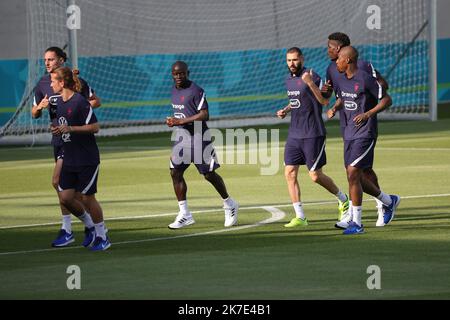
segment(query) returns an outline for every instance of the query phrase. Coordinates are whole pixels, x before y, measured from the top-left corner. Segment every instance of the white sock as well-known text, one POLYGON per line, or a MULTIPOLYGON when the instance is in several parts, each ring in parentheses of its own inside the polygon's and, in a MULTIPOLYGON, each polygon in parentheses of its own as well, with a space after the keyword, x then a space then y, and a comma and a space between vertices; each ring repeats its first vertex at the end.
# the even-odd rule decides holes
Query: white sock
POLYGON ((101 237, 103 240, 107 240, 106 239, 105 225, 104 222, 99 222, 101 223, 94 224, 95 228, 96 235, 97 237, 101 237))
POLYGON ((360 226, 361 226, 362 222, 362 206, 353 206, 352 215, 353 213, 353 222, 354 222, 360 226))
POLYGON ((62 229, 64 229, 67 233, 71 233, 72 232, 71 225, 71 215, 69 214, 67 215, 62 215, 62 229))
POLYGON ((235 201, 230 197, 229 197, 225 199, 223 199, 224 205, 225 207, 230 208, 234 206, 235 205, 235 201))
POLYGON ((337 194, 335 194, 336 198, 342 202, 344 202, 348 199, 347 198, 346 194, 339 190, 337 194))
POLYGON ((293 203, 293 205, 296 215, 296 217, 301 219, 303 220, 305 219, 305 215, 302 207, 302 203, 300 202, 295 202, 297 203, 293 203))
POLYGON ((78 217, 77 218, 84 223, 85 226, 90 229, 90 227, 91 229, 94 225, 93 221, 89 213, 85 211, 84 214, 78 217))
POLYGON ((377 208, 382 208, 383 204, 384 203, 380 200, 376 198, 373 199, 377 202, 376 203, 377 208))
POLYGON ((185 215, 190 215, 187 203, 187 200, 183 200, 185 201, 178 201, 179 209, 180 209, 180 213, 183 213, 185 215))
POLYGON ((349 202, 349 210, 348 212, 350 216, 350 220, 348 221, 352 221, 353 217, 353 207, 351 199, 349 202))
POLYGON ((380 195, 376 197, 378 198, 376 199, 379 199, 383 204, 387 206, 391 205, 392 201, 392 200, 389 195, 388 195, 381 191, 380 195))

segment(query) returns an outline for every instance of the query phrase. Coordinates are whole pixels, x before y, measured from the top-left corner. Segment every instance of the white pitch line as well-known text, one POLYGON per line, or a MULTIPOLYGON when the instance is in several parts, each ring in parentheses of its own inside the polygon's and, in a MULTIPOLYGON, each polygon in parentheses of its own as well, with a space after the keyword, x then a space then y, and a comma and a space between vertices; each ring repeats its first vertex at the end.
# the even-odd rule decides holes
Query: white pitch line
MULTIPOLYGON (((209 231, 183 235, 168 237, 153 238, 129 241, 113 242, 113 246, 121 245, 126 244, 132 244, 148 242, 165 240, 169 240, 192 237, 199 236, 222 233, 241 230, 260 226, 278 221, 284 218, 285 214, 283 211, 271 206, 264 206, 260 207, 255 207, 253 208, 263 209, 271 213, 271 217, 256 223, 252 224, 229 228, 209 231)), ((83 248, 83 246, 70 246, 72 247, 54 248, 41 249, 33 250, 29 250, 8 252, 4 252, 0 253, 0 256, 34 253, 49 252, 54 252, 64 250, 71 250, 76 249, 83 248)))
MULTIPOLYGON (((173 212, 169 213, 164 213, 149 215, 131 216, 127 216, 108 218, 104 221, 127 220, 135 220, 140 219, 161 217, 168 216, 173 216, 178 214, 178 212, 173 212)), ((49 222, 51 223, 31 224, 22 225, 4 226, 0 226, 0 230, 8 229, 35 227, 45 226, 58 225, 62 222, 49 222)), ((446 194, 417 195, 405 196, 401 196, 401 199, 414 199, 427 198, 442 197, 446 197, 450 196, 450 192, 446 194)), ((337 201, 331 200, 328 201, 312 202, 302 204, 303 206, 322 205, 326 205, 335 203, 337 201)), ((217 209, 210 209, 208 210, 204 210, 192 211, 193 214, 217 212, 221 210, 217 209)), ((265 206, 284 208, 282 207, 291 207, 293 204, 270 204, 265 206)), ((246 210, 259 209, 263 206, 249 206, 247 207, 240 207, 239 210, 246 210)), ((374 201, 372 198, 363 200, 365 202, 374 201)), ((80 223, 82 222, 77 220, 72 222, 74 224, 80 223)))

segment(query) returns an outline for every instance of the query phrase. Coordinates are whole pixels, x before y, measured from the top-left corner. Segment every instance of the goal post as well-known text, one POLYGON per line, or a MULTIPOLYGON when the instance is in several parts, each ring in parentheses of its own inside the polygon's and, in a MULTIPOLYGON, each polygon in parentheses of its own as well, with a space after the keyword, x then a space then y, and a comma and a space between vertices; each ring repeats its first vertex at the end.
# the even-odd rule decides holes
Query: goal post
POLYGON ((45 71, 42 59, 45 49, 51 46, 65 47, 70 56, 69 65, 78 65, 80 76, 86 80, 102 100, 102 106, 94 111, 102 125, 101 135, 111 135, 168 130, 163 124, 165 117, 170 115, 171 64, 177 60, 185 60, 190 68, 190 78, 204 88, 209 102, 211 123, 217 127, 226 127, 275 123, 275 112, 287 103, 284 81, 287 71, 285 60, 286 49, 293 46, 302 47, 306 66, 311 67, 324 78, 329 61, 326 50, 328 35, 334 32, 343 32, 349 35, 352 43, 359 51, 361 59, 370 61, 389 83, 394 105, 381 114, 379 118, 398 119, 436 119, 435 14, 436 0, 375 0, 352 1, 348 0, 249 0, 244 1, 198 0, 132 0, 128 1, 116 0, 27 0, 28 56, 28 79, 25 94, 16 112, 7 123, 0 124, 0 143, 31 143, 49 140, 48 116, 45 111, 40 119, 31 119, 32 90, 45 71), (72 11, 67 9, 72 5, 79 7, 79 29, 70 30, 67 25, 72 11))

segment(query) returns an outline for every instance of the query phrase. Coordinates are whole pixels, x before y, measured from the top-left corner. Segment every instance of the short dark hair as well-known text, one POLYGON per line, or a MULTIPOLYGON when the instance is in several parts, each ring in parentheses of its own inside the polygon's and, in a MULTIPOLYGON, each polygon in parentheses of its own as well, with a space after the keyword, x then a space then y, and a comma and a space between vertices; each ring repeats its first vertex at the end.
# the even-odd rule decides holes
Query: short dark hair
POLYGON ((53 52, 58 56, 56 57, 62 58, 65 63, 67 59, 67 55, 66 54, 61 48, 57 47, 49 47, 49 48, 44 51, 47 52, 53 52))
POLYGON ((329 40, 333 40, 338 41, 341 45, 341 47, 345 47, 350 45, 351 44, 350 39, 345 33, 337 32, 330 34, 328 37, 329 40))
POLYGON ((176 66, 178 66, 186 69, 187 70, 189 69, 187 63, 183 61, 179 60, 176 61, 176 62, 172 64, 172 69, 176 66))
POLYGON ((300 48, 296 47, 292 47, 288 49, 287 52, 288 53, 294 53, 294 52, 298 53, 299 56, 302 56, 303 54, 300 48))

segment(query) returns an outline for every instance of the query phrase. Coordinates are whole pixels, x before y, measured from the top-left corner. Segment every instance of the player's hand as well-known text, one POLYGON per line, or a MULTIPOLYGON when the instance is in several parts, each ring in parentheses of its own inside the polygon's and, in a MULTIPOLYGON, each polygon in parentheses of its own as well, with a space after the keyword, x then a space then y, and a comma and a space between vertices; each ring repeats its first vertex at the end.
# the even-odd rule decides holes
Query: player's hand
POLYGON ((170 127, 177 126, 182 124, 180 119, 172 117, 167 117, 166 120, 166 124, 170 127))
POLYGON ((332 119, 335 115, 336 112, 335 111, 333 108, 331 108, 327 111, 327 115, 328 119, 332 119))
POLYGON ((358 128, 360 126, 369 119, 369 115, 367 113, 363 113, 354 117, 353 121, 358 128))
POLYGON ((329 80, 323 84, 321 89, 321 93, 324 94, 331 94, 333 89, 332 90, 331 81, 329 80))
POLYGON ((48 107, 49 103, 49 101, 47 95, 47 93, 45 96, 38 105, 38 109, 41 110, 48 107))
POLYGON ((282 109, 278 111, 277 112, 276 114, 278 118, 283 119, 285 118, 287 114, 285 110, 286 109, 282 109))
POLYGON ((313 70, 311 68, 309 72, 304 72, 302 75, 302 79, 305 83, 309 85, 310 84, 313 82, 312 79, 313 74, 313 70))
POLYGON ((72 132, 71 127, 65 124, 61 125, 60 124, 59 129, 60 133, 63 134, 72 132))
POLYGON ((59 126, 50 126, 51 133, 54 135, 61 135, 60 129, 59 126))

